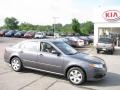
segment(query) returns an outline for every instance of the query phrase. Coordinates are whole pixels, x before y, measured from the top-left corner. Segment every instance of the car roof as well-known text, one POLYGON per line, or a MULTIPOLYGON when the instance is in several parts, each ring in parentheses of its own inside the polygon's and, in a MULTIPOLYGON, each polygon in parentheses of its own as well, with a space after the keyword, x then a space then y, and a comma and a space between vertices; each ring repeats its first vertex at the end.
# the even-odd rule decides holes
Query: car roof
MULTIPOLYGON (((21 42, 61 42, 63 40, 58 39, 34 39, 32 40, 26 40, 21 42)), ((65 41, 63 41, 63 42, 64 42, 65 41)))

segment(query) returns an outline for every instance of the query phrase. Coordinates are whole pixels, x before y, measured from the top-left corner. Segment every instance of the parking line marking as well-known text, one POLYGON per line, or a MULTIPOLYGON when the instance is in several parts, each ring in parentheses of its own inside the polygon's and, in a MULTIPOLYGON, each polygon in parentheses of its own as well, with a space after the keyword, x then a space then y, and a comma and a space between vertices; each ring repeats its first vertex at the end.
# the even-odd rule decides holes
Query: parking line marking
MULTIPOLYGON (((98 90, 96 89, 87 87, 82 85, 77 85, 79 86, 76 85, 72 85, 74 86, 81 89, 90 90, 98 90)), ((67 82, 62 81, 58 81, 56 82, 61 82, 66 84, 70 84, 67 80, 67 82)), ((54 82, 54 84, 55 84, 55 83, 54 82)), ((52 84, 52 86, 53 86, 53 85, 52 84)), ((48 90, 48 89, 47 88, 47 90, 48 90)))
POLYGON ((55 81, 48 86, 45 90, 47 90, 55 84, 58 80, 55 81))
POLYGON ((21 90, 30 85, 38 81, 38 80, 43 78, 45 76, 43 76, 39 78, 35 80, 34 80, 26 85, 18 89, 19 90, 21 90))

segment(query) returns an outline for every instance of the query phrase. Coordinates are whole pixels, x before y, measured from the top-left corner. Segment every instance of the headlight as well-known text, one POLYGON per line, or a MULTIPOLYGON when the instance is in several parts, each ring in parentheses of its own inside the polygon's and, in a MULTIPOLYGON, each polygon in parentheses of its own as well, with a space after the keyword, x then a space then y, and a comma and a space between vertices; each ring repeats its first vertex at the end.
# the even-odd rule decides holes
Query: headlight
POLYGON ((101 64, 90 64, 91 67, 99 68, 103 68, 103 65, 101 64))

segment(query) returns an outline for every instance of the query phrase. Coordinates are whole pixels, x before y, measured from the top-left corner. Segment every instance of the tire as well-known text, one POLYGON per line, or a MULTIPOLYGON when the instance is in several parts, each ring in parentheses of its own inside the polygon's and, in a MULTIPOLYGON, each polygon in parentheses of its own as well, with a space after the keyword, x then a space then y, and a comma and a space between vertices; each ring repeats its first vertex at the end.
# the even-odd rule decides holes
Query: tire
POLYGON ((97 54, 98 53, 101 51, 97 50, 97 54))
POLYGON ((12 58, 11 62, 11 66, 13 70, 17 72, 21 71, 22 67, 22 63, 20 59, 17 57, 13 57, 15 58, 12 58))
POLYGON ((111 56, 113 54, 113 50, 111 50, 110 52, 111 56))
POLYGON ((79 85, 83 83, 84 81, 85 83, 85 74, 82 69, 81 69, 77 67, 72 67, 74 68, 70 68, 67 73, 67 77, 70 82, 75 85, 79 85))

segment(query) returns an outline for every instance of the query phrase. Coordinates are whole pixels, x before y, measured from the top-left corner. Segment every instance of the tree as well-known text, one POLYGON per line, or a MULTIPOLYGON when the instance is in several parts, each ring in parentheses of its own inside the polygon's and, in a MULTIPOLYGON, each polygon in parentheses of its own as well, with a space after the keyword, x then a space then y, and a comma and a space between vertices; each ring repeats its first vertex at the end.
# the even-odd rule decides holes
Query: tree
POLYGON ((94 24, 90 21, 87 22, 82 24, 81 25, 81 29, 80 30, 83 35, 87 35, 93 32, 94 28, 94 24))
POLYGON ((19 26, 19 29, 22 30, 33 30, 34 29, 34 25, 33 25, 29 23, 23 22, 25 23, 21 23, 19 26))
POLYGON ((61 28, 62 28, 62 24, 60 23, 56 24, 54 24, 52 25, 54 33, 55 32, 60 32, 61 28))
POLYGON ((73 29, 72 28, 72 24, 67 24, 63 26, 60 31, 64 33, 74 33, 73 29))
POLYGON ((5 23, 6 29, 10 29, 13 30, 18 29, 18 23, 19 23, 17 19, 13 17, 9 18, 10 17, 6 17, 4 21, 5 23))
POLYGON ((2 26, 0 26, 0 30, 5 29, 6 29, 6 26, 4 25, 2 26))
POLYGON ((72 20, 72 28, 76 33, 80 33, 80 24, 76 18, 75 18, 73 19, 72 20))
POLYGON ((34 30, 40 31, 49 32, 52 28, 52 26, 48 25, 43 25, 45 26, 39 25, 34 25, 35 30, 34 28, 34 30))

